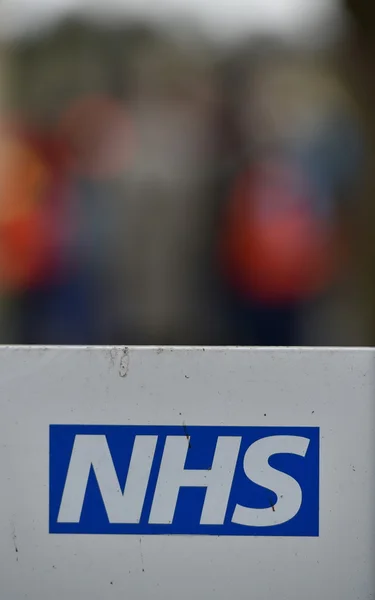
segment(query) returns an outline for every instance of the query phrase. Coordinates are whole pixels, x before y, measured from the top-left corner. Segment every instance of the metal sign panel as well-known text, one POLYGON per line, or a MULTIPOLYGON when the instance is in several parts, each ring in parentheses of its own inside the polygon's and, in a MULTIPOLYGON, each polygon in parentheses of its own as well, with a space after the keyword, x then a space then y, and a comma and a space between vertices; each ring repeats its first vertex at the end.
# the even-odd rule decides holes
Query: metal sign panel
POLYGON ((375 593, 373 558, 375 547, 375 521, 373 514, 375 495, 375 401, 372 370, 375 354, 372 350, 185 348, 4 348, 0 348, 0 478, 0 593, 5 600, 47 600, 120 598, 185 599, 225 599, 231 594, 242 600, 266 600, 277 595, 278 600, 315 599, 317 595, 345 600, 369 600, 375 593))

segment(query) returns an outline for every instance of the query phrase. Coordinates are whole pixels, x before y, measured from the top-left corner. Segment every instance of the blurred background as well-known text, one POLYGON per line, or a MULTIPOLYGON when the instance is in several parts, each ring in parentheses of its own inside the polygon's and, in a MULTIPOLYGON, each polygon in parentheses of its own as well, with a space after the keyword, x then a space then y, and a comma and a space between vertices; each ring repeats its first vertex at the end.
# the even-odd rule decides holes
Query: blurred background
POLYGON ((0 344, 304 345, 353 346, 375 345, 374 199, 375 89, 373 72, 375 11, 372 1, 306 0, 204 0, 166 0, 161 4, 150 0, 3 0, 0 6, 0 344))

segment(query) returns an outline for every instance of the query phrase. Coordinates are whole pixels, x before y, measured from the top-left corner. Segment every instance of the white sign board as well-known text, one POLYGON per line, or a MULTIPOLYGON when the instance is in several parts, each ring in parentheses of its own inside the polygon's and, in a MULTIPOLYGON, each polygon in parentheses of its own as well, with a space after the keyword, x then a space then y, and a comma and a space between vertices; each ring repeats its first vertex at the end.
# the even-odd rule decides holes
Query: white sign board
POLYGON ((119 599, 186 600, 190 599, 283 600, 317 599, 369 600, 375 596, 375 402, 373 373, 375 354, 373 350, 189 348, 4 348, 0 348, 0 598, 6 600, 90 600, 119 599))

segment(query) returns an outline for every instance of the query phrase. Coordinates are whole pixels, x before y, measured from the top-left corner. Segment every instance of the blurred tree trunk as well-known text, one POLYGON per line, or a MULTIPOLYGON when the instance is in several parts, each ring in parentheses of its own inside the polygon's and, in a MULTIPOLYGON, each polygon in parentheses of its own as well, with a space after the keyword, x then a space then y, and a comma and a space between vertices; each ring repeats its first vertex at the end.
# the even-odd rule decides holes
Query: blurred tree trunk
POLYGON ((341 59, 345 77, 361 115, 366 135, 367 151, 367 161, 361 197, 358 198, 358 217, 356 242, 358 262, 361 267, 359 275, 363 290, 363 305, 368 314, 369 325, 368 344, 375 345, 375 241, 374 233, 375 227, 375 78, 374 74, 375 50, 375 4, 373 0, 343 0, 344 7, 348 12, 351 18, 351 25, 348 37, 344 45, 341 59))

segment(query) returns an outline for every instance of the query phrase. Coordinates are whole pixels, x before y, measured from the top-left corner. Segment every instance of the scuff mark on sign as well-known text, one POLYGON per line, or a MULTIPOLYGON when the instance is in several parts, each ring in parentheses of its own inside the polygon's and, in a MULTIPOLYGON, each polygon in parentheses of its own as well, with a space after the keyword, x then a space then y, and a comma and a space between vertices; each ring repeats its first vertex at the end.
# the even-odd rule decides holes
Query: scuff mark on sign
POLYGON ((108 355, 111 367, 115 367, 116 357, 117 359, 117 353, 116 348, 111 348, 109 351, 109 355, 108 355))
POLYGON ((270 506, 273 512, 275 512, 275 505, 270 499, 270 506))
POLYGON ((14 548, 16 555, 16 559, 17 563, 19 559, 18 556, 18 552, 17 538, 16 534, 15 527, 14 523, 12 523, 12 537, 14 548))
POLYGON ((142 540, 141 538, 139 539, 140 547, 141 564, 142 566, 142 572, 145 572, 144 565, 144 559, 142 549, 142 540))
POLYGON ((129 359, 130 361, 129 353, 129 349, 128 347, 124 347, 121 355, 119 369, 119 376, 123 378, 127 376, 129 371, 129 359))
POLYGON ((183 422, 183 427, 186 438, 188 440, 188 444, 189 450, 191 447, 190 436, 188 432, 187 426, 185 422, 183 422))

